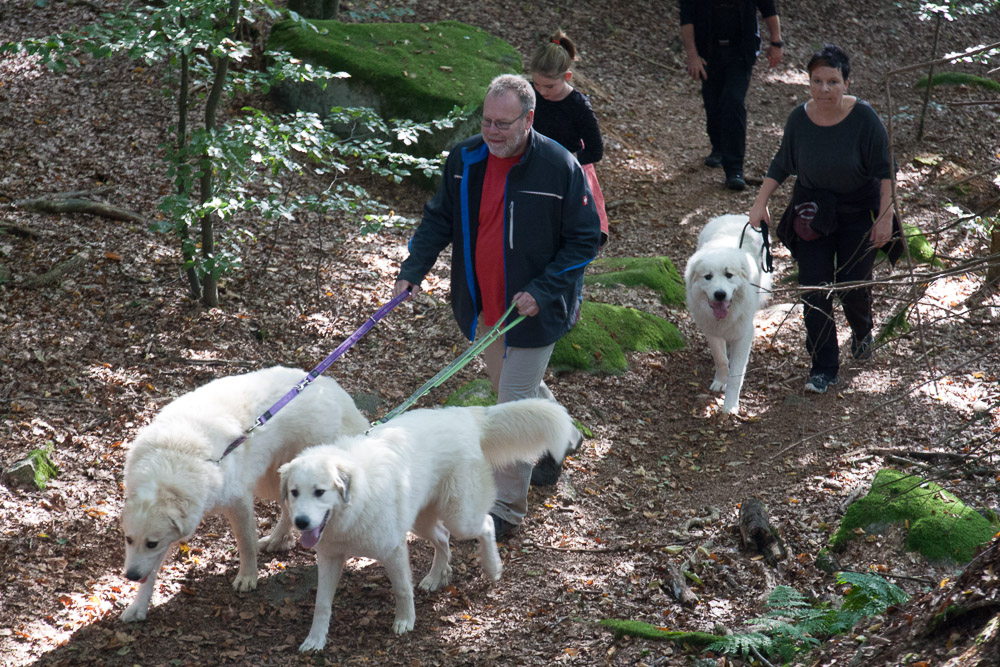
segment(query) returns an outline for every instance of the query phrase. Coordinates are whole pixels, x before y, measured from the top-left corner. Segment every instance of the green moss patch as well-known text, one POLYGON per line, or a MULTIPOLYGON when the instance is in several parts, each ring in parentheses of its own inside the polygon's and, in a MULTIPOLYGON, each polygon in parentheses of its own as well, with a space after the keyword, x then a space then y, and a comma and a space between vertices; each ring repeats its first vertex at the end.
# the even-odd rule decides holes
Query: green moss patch
POLYGON ((616 637, 626 636, 655 640, 663 640, 672 641, 683 646, 688 646, 701 651, 708 646, 724 639, 722 636, 703 632, 669 631, 643 622, 629 620, 609 619, 600 620, 601 625, 611 630, 616 637))
POLYGON ((345 71, 351 75, 348 86, 361 85, 378 91, 384 107, 376 109, 385 117, 406 118, 422 121, 445 115, 456 106, 480 105, 487 85, 492 78, 503 73, 520 73, 522 69, 521 55, 511 45, 479 28, 454 21, 434 23, 343 23, 336 21, 312 21, 320 33, 302 27, 294 21, 288 20, 274 25, 268 44, 268 49, 288 51, 299 58, 334 71, 345 71))
POLYGON ((935 483, 891 469, 883 469, 878 472, 867 495, 850 506, 830 544, 839 548, 855 536, 855 529, 877 530, 891 523, 901 523, 908 527, 906 550, 919 552, 932 561, 945 561, 968 562, 975 555, 976 549, 991 540, 997 528, 981 515, 967 506, 955 496, 935 483))
POLYGON ((445 406, 488 406, 495 405, 498 398, 487 379, 477 379, 465 384, 460 387, 447 397, 444 403, 445 406))
POLYGON ((668 352, 682 348, 685 344, 684 338, 674 325, 662 318, 635 309, 592 302, 583 302, 580 320, 573 329, 556 343, 548 366, 556 370, 582 369, 597 372, 615 374, 623 372, 628 368, 625 351, 640 351, 657 350, 668 352))
POLYGON ((658 293, 663 304, 679 305, 685 303, 685 289, 683 280, 668 257, 639 257, 633 258, 615 257, 613 258, 600 258, 592 262, 585 277, 585 284, 612 287, 617 285, 649 287, 658 293))

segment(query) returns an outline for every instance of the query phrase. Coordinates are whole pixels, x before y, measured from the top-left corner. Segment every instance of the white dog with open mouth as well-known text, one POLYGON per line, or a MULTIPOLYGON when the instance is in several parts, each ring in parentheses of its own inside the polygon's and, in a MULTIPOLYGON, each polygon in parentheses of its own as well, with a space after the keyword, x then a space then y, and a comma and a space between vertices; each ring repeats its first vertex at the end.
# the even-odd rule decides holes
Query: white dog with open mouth
POLYGON ((364 432, 369 424, 348 395, 331 377, 320 377, 229 455, 218 461, 224 450, 260 416, 305 377, 305 371, 278 366, 241 375, 220 378, 181 396, 164 407, 130 444, 124 468, 125 499, 120 519, 125 537, 125 577, 141 584, 137 596, 120 617, 126 622, 145 620, 159 567, 172 544, 190 538, 205 515, 221 511, 229 521, 236 537, 239 554, 239 571, 232 585, 238 592, 256 588, 258 547, 270 552, 289 547, 290 519, 284 511, 270 536, 258 542, 253 498, 279 499, 278 467, 312 444, 364 432))
POLYGON ((531 462, 547 451, 560 461, 574 433, 572 420, 562 406, 546 399, 528 399, 487 407, 459 407, 413 410, 371 430, 370 434, 310 448, 280 469, 282 494, 297 528, 303 531, 301 543, 316 550, 318 558, 317 598, 310 632, 299 651, 320 650, 326 645, 333 599, 347 557, 359 556, 377 559, 385 567, 397 603, 393 629, 398 635, 414 629, 415 611, 406 535, 410 530, 432 543, 435 552, 430 570, 420 583, 422 589, 432 591, 448 585, 451 575, 449 537, 478 540, 478 554, 485 576, 492 582, 498 580, 502 569, 489 512, 496 495, 492 469, 518 461, 531 462))
POLYGON ((732 415, 739 411, 739 398, 745 375, 754 334, 754 315, 769 297, 773 276, 761 269, 762 235, 751 228, 744 229, 748 220, 747 215, 725 215, 711 220, 700 233, 696 252, 689 259, 685 272, 687 306, 695 322, 707 337, 715 365, 715 375, 710 387, 711 391, 726 392, 722 411, 732 415))

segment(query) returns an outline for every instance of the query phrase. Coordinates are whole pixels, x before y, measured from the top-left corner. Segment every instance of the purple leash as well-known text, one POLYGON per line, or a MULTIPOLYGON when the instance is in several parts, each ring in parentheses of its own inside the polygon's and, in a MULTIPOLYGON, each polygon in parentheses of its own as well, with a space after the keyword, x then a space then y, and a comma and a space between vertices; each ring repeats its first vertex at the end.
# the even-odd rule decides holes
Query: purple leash
POLYGON ((271 419, 284 407, 296 397, 331 365, 378 323, 387 314, 410 295, 409 289, 400 294, 384 305, 325 359, 311 371, 297 384, 277 402, 255 420, 253 424, 240 436, 230 444, 215 462, 219 462, 249 438, 257 427, 262 426, 271 419))

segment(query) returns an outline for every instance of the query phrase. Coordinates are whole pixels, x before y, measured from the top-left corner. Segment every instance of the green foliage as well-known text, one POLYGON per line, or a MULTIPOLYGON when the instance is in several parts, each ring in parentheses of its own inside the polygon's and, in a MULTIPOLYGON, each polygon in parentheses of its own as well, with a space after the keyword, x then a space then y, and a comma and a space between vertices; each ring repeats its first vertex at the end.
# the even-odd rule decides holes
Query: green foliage
POLYGON ((853 619, 849 624, 847 630, 863 618, 873 616, 881 613, 890 606, 903 604, 910 598, 902 589, 881 577, 876 575, 856 572, 839 572, 837 579, 838 584, 851 586, 844 597, 844 601, 841 610, 842 615, 853 615, 853 619))
POLYGON ((878 472, 867 495, 851 504, 844 516, 838 530, 831 539, 831 546, 840 547, 855 536, 855 529, 872 530, 893 523, 903 523, 908 526, 906 545, 907 550, 919 552, 932 561, 946 561, 967 562, 974 556, 977 548, 990 540, 995 532, 993 525, 979 513, 968 507, 954 495, 935 483, 890 469, 883 469, 878 472))
MULTIPOLYGON (((984 77, 969 73, 952 71, 935 73, 930 80, 930 86, 934 87, 941 86, 972 86, 984 88, 993 91, 1000 91, 1000 82, 984 77)), ((915 85, 918 87, 928 87, 928 76, 922 76, 915 85)))
MULTIPOLYGON (((158 206, 164 217, 152 225, 154 230, 176 235, 190 275, 215 280, 241 266, 242 244, 254 240, 251 232, 232 223, 250 215, 265 220, 292 219, 298 211, 351 212, 371 231, 396 220, 375 213, 385 209, 360 186, 344 182, 346 173, 359 170, 397 182, 416 173, 430 178, 440 167, 440 158, 416 157, 393 148, 396 143, 410 147, 423 135, 465 119, 470 112, 455 108, 446 117, 424 123, 403 120, 386 122, 370 109, 334 109, 324 123, 313 113, 274 115, 246 106, 236 111, 226 124, 189 127, 186 108, 181 112, 171 141, 161 146, 165 172, 174 184, 173 194, 164 197, 158 206), (307 172, 328 178, 330 185, 319 193, 292 193, 282 179, 307 172), (209 247, 200 246, 207 234, 209 247)), ((167 63, 164 93, 184 100, 192 90, 203 96, 265 93, 281 81, 310 82, 320 86, 349 75, 304 63, 283 52, 267 53, 268 66, 262 71, 249 69, 252 45, 234 39, 236 24, 256 24, 282 17, 270 0, 172 0, 129 7, 120 13, 102 15, 99 22, 66 33, 0 45, 0 53, 22 52, 35 56, 52 70, 61 71, 84 60, 122 55, 151 65, 167 63), (180 82, 187 80, 187 91, 180 91, 180 82)), ((316 31, 311 24, 292 14, 293 23, 316 31)))
POLYGON ((748 621, 749 631, 726 636, 706 648, 711 651, 747 656, 753 649, 764 655, 778 656, 783 661, 791 660, 796 654, 807 652, 829 637, 849 631, 861 619, 883 613, 889 606, 905 602, 909 598, 902 590, 879 576, 870 574, 842 572, 838 574, 838 583, 852 586, 845 595, 842 606, 837 609, 828 604, 813 603, 795 589, 787 586, 777 586, 767 599, 765 616, 748 621))
POLYGON ((59 473, 59 469, 52 461, 50 457, 54 449, 54 442, 48 441, 44 447, 32 450, 29 454, 27 458, 31 463, 34 469, 34 483, 39 490, 44 490, 49 479, 56 477, 59 473))

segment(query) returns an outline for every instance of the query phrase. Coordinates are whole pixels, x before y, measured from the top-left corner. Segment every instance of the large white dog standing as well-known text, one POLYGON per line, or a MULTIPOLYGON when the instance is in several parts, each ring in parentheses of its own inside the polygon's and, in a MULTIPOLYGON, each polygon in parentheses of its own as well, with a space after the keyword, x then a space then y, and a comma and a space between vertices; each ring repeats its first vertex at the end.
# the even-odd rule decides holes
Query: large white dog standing
POLYGON ((363 432, 370 425, 335 379, 321 376, 282 409, 270 422, 256 429, 251 437, 218 463, 221 453, 261 415, 307 375, 303 370, 275 367, 244 374, 217 379, 172 401, 139 433, 129 447, 124 470, 125 498, 121 518, 125 541, 125 577, 141 584, 136 597, 122 615, 124 622, 145 620, 159 567, 173 543, 190 538, 205 515, 221 511, 232 526, 239 552, 239 570, 232 586, 239 592, 256 588, 258 547, 270 552, 289 547, 291 522, 284 509, 271 535, 257 542, 254 496, 278 501, 280 485, 277 469, 309 445, 363 432))
POLYGON ((723 412, 733 415, 739 411, 739 400, 754 335, 754 315, 769 297, 772 284, 772 275, 761 270, 762 236, 750 227, 743 233, 748 217, 744 215, 726 215, 712 219, 700 233, 697 250, 688 261, 685 272, 687 306, 695 322, 707 337, 715 365, 715 374, 710 390, 725 393, 723 412), (744 239, 740 248, 741 234, 744 239))
POLYGON ((490 514, 496 493, 492 470, 517 461, 532 462, 547 450, 558 461, 575 433, 565 408, 547 399, 528 399, 487 407, 459 407, 413 410, 371 430, 370 434, 310 448, 279 469, 283 496, 297 528, 303 531, 301 543, 316 550, 318 557, 317 597, 311 629, 299 651, 321 650, 326 644, 333 600, 346 559, 355 555, 379 560, 385 568, 397 603, 393 629, 398 635, 414 629, 415 611, 406 537, 410 530, 432 543, 435 552, 430 570, 420 583, 422 589, 432 591, 448 585, 451 575, 449 537, 479 540, 478 554, 486 579, 498 581, 502 570, 490 514))

